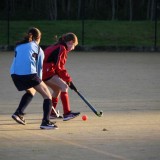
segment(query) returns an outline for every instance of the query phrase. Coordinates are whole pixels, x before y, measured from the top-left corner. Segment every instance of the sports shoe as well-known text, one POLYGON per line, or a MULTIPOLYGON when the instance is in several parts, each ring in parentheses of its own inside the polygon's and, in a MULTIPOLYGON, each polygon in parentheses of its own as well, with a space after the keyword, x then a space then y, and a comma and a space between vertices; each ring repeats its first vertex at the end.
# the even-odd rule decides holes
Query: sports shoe
POLYGON ((63 121, 67 121, 76 117, 79 116, 80 112, 74 112, 70 111, 68 114, 64 114, 63 117, 63 121))
POLYGON ((18 123, 24 125, 26 124, 25 120, 23 116, 24 115, 19 114, 15 112, 12 116, 13 119, 18 123))
POLYGON ((42 120, 42 122, 40 126, 41 129, 58 129, 58 126, 55 125, 55 121, 54 123, 50 121, 46 120, 42 120))

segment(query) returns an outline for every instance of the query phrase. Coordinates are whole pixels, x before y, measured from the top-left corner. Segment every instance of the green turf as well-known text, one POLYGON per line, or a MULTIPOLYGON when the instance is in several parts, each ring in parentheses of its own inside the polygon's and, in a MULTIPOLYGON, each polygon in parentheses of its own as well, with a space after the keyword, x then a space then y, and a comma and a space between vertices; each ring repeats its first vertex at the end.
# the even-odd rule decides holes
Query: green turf
MULTIPOLYGON (((135 21, 131 22, 127 21, 104 21, 88 20, 84 22, 84 45, 107 46, 153 46, 154 44, 154 22, 148 21, 135 21)), ((67 32, 73 32, 78 35, 79 40, 79 44, 82 45, 82 22, 80 21, 76 21, 61 20, 57 21, 11 21, 10 24, 10 37, 9 39, 10 45, 14 45, 16 41, 22 38, 26 30, 30 27, 34 26, 39 28, 42 32, 42 38, 41 45, 48 45, 55 42, 53 37, 55 35, 59 36, 67 32)), ((0 21, 0 45, 4 45, 8 43, 7 36, 7 21, 0 21)), ((160 22, 158 22, 157 31, 158 31, 157 36, 158 40, 156 45, 160 45, 160 22)))

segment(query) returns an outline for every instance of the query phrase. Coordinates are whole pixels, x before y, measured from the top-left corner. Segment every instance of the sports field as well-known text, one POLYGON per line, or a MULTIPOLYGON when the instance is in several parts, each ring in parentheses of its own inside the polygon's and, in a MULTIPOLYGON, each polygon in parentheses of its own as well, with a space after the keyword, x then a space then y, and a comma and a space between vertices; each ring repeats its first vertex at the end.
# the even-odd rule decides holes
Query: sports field
MULTIPOLYGON (((16 109, 23 92, 18 92, 12 82, 9 73, 10 66, 13 56, 13 52, 0 52, 0 71, 1 75, 0 82, 0 160, 60 160, 159 160, 160 154, 160 71, 160 53, 127 53, 119 52, 115 53, 103 52, 70 52, 67 67, 71 75, 76 86, 81 92, 97 110, 103 110, 104 114, 103 117, 97 117, 73 91, 69 91, 72 110, 81 111, 81 116, 64 123, 62 120, 57 120, 58 130, 39 130, 42 116, 42 97, 37 93, 32 102, 28 107, 26 111, 27 114, 25 118, 28 124, 24 126, 17 124, 12 120, 11 115, 16 109), (81 117, 84 114, 88 116, 88 121, 82 121, 81 117)), ((58 108, 62 113, 62 107, 60 102, 58 108)))

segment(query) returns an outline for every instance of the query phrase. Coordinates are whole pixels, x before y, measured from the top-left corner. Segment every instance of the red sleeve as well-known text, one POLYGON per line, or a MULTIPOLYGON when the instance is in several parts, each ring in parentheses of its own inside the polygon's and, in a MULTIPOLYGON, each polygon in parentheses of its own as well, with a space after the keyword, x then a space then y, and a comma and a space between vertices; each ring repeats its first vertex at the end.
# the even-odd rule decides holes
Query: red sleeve
POLYGON ((65 66, 67 59, 68 54, 65 48, 63 46, 62 48, 61 46, 59 55, 58 60, 56 66, 56 70, 55 70, 59 77, 63 79, 65 82, 69 82, 72 81, 72 80, 65 67, 65 66))

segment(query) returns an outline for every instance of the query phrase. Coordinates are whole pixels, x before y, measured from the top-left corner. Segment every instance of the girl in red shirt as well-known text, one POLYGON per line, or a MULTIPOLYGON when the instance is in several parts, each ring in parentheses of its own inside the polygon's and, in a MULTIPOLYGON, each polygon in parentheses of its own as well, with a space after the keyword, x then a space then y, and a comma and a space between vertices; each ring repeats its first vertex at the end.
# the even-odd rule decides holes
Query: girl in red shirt
MULTIPOLYGON (((75 49, 75 47, 78 43, 78 41, 77 36, 73 33, 67 33, 61 36, 56 44, 50 46, 44 50, 45 57, 43 65, 43 80, 46 84, 49 87, 53 90, 52 97, 52 104, 55 110, 60 96, 62 102, 64 114, 63 115, 63 120, 66 121, 74 118, 80 114, 80 112, 72 112, 70 108, 69 98, 68 91, 68 87, 69 87, 73 90, 77 91, 77 90, 74 84, 73 84, 71 76, 68 73, 65 67, 68 55, 69 52, 75 49)), ((55 112, 51 111, 51 117, 56 117, 55 112)))

